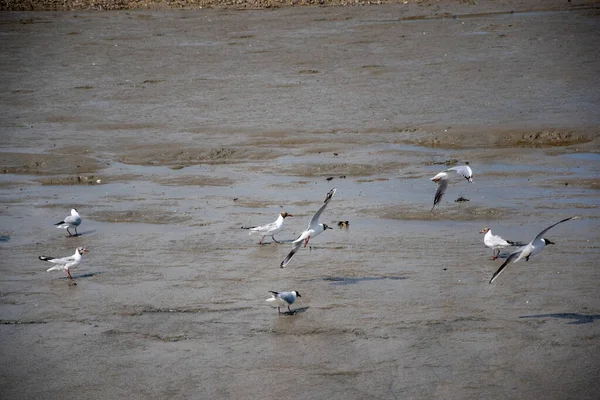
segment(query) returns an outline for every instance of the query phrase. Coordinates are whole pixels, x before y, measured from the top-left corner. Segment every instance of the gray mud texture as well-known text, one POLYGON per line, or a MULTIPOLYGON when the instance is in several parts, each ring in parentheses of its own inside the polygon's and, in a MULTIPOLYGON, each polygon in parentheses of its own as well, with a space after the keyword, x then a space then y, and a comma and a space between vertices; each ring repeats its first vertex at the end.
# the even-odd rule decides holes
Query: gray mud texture
POLYGON ((599 192, 600 152, 600 9, 594 1, 499 1, 415 2, 363 7, 285 7, 267 10, 163 10, 84 12, 3 12, 0 16, 1 147, 0 156, 0 398, 105 399, 593 399, 600 390, 599 192), (556 243, 529 260, 510 265, 492 285, 487 282, 503 261, 494 261, 479 232, 485 227, 509 240, 527 242, 548 225, 574 215, 582 217, 557 226, 543 235, 556 243), (278 266, 331 188, 339 188, 321 220, 334 228, 315 238, 283 270, 278 266), (49 272, 39 255, 66 257, 81 245, 91 250, 72 272, 77 285, 69 285, 64 272, 49 272), (441 170, 467 162, 474 170, 473 184, 452 172, 447 192, 435 212, 430 212, 437 184, 429 180, 441 170), (240 228, 272 222, 283 210, 291 214, 275 245, 240 228), (298 290, 302 295, 291 314, 280 315, 266 301, 270 290, 298 290), (54 227, 74 206, 84 218, 75 238, 54 227))

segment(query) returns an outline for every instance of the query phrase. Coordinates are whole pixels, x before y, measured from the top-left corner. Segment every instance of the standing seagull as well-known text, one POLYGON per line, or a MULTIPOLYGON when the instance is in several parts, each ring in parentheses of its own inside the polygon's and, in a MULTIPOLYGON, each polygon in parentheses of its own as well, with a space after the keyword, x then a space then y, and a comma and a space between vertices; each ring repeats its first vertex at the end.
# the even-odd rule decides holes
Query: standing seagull
POLYGON ((65 270, 68 276, 72 280, 73 278, 70 273, 70 268, 77 266, 81 261, 83 252, 88 252, 88 250, 82 247, 78 247, 73 255, 68 257, 58 258, 51 257, 47 256, 39 256, 39 260, 46 261, 57 265, 47 269, 48 272, 58 270, 65 270))
POLYGON ((74 207, 71 211, 71 215, 64 218, 64 220, 54 224, 57 225, 57 228, 66 228, 67 232, 68 232, 69 236, 76 236, 78 235, 77 231, 77 227, 81 224, 82 220, 79 214, 74 207), (72 235, 68 228, 75 228, 75 235, 72 235))
POLYGON ((445 172, 453 171, 462 176, 469 182, 472 183, 473 181, 472 176, 472 172, 471 168, 467 165, 460 166, 456 166, 445 170, 439 173, 430 180, 439 184, 434 197, 434 203, 431 211, 433 211, 441 200, 447 188, 448 184, 448 174, 445 172))
POLYGON ((265 236, 271 236, 272 240, 276 243, 281 243, 274 238, 274 234, 276 234, 282 231, 284 227, 284 219, 287 217, 294 217, 286 212, 282 212, 279 216, 276 221, 263 226, 251 227, 242 227, 242 229, 248 229, 250 230, 249 234, 257 233, 262 236, 260 240, 259 244, 261 244, 265 236))
POLYGON ((579 216, 574 216, 560 221, 548 227, 542 231, 528 244, 520 248, 508 256, 506 260, 501 266, 493 275, 489 282, 490 284, 494 282, 508 264, 512 261, 515 263, 524 258, 527 262, 530 257, 536 255, 544 249, 546 245, 555 244, 548 239, 541 237, 550 229, 559 224, 570 220, 579 218, 579 216))
POLYGON ((480 231, 480 233, 485 233, 484 240, 485 245, 493 250, 493 256, 492 261, 498 258, 501 249, 512 246, 524 246, 527 244, 504 240, 501 236, 497 235, 493 235, 491 229, 487 227, 480 231))
POLYGON ((290 262, 301 246, 304 240, 304 246, 305 248, 310 239, 315 237, 327 229, 334 229, 324 224, 319 223, 319 219, 324 210, 335 194, 338 188, 335 188, 329 191, 323 204, 319 210, 314 214, 310 221, 307 229, 301 233, 299 237, 293 241, 293 247, 291 251, 280 264, 280 267, 283 268, 290 262))
POLYGON ((287 292, 281 292, 269 291, 273 296, 265 301, 271 302, 275 302, 277 306, 279 314, 281 314, 280 309, 281 306, 287 306, 288 309, 291 315, 293 312, 289 306, 295 302, 297 297, 302 297, 299 292, 295 291, 287 292))

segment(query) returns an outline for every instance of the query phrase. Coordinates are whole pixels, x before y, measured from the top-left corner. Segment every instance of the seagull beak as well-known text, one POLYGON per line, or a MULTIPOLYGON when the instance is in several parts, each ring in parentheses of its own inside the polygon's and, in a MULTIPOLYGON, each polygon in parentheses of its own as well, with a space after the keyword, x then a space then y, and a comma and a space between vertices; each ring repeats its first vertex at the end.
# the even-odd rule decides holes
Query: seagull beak
POLYGON ((83 252, 87 252, 86 253, 90 251, 84 248, 83 251, 83 252))
POLYGON ((485 233, 488 232, 484 229, 479 232, 481 235, 481 233, 485 233))

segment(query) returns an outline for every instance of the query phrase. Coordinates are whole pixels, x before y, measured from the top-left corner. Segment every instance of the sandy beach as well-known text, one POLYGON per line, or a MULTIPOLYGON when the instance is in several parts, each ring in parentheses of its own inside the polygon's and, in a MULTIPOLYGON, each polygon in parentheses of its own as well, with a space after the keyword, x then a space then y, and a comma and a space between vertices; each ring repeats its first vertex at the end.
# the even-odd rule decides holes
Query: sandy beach
POLYGON ((0 189, 0 399, 204 399, 292 397, 298 399, 594 399, 600 387, 599 201, 600 143, 600 8, 592 1, 415 2, 359 7, 282 7, 246 10, 234 8, 91 11, 3 12, 0 17, 1 108, 0 189), (545 235, 555 243, 528 261, 510 265, 494 284, 487 283, 503 261, 493 259, 479 231, 486 227, 507 239, 527 242, 548 225, 574 215, 582 217, 557 226, 545 235), (278 266, 332 187, 339 188, 321 220, 334 228, 313 239, 284 270, 278 266), (473 184, 454 174, 436 213, 430 212, 437 185, 429 180, 441 170, 468 162, 473 167, 473 184), (80 246, 90 249, 73 273, 75 285, 70 285, 63 272, 48 273, 40 255, 64 257, 80 246), (262 244, 239 227, 267 224, 283 211, 293 214, 277 237, 283 244, 262 244), (266 301, 270 290, 299 290, 295 315, 281 315, 266 301), (75 238, 53 227, 75 207, 84 219, 75 238))

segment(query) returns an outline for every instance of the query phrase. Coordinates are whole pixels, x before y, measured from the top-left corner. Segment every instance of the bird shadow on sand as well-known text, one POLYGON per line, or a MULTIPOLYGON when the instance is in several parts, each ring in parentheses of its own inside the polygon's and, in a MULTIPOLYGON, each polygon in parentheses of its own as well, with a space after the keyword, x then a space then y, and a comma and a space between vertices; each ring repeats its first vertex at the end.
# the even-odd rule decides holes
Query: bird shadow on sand
POLYGON ((274 245, 281 244, 285 244, 294 243, 292 242, 296 239, 278 239, 278 243, 272 241, 268 242, 258 243, 261 245, 267 245, 276 244, 274 245))
POLYGON ((291 312, 289 311, 282 312, 280 315, 285 316, 292 316, 298 314, 300 314, 305 312, 310 308, 308 307, 301 307, 293 309, 292 310, 291 312))
POLYGON ((97 231, 95 230, 87 230, 89 231, 79 232, 75 235, 67 236, 65 237, 71 238, 75 238, 80 236, 92 234, 93 233, 97 231))
POLYGON ((0 237, 0 242, 7 242, 9 241, 11 237, 8 235, 3 235, 1 236, 0 237))
POLYGON ((600 315, 589 315, 574 313, 555 313, 553 314, 544 314, 524 316, 520 316, 519 318, 550 318, 569 319, 574 321, 567 323, 570 324, 581 324, 592 323, 596 320, 600 320, 600 315))
MULTIPOLYGON (((74 275, 76 274, 72 274, 73 280, 80 279, 88 278, 105 273, 106 272, 89 272, 91 273, 80 274, 74 275)), ((66 280, 70 280, 70 278, 66 277, 62 277, 59 279, 66 280)))
POLYGON ((409 278, 401 276, 377 276, 375 277, 327 277, 322 279, 325 281, 329 281, 333 285, 346 285, 357 284, 363 282, 371 281, 388 280, 404 280, 409 278))

